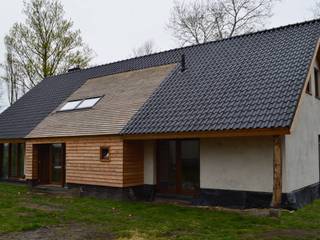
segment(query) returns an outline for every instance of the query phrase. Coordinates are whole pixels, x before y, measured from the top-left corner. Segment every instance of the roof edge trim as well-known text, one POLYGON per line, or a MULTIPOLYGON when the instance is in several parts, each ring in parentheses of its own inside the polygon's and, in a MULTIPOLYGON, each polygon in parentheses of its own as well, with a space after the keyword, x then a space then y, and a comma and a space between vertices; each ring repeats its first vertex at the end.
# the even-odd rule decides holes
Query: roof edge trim
POLYGON ((292 131, 295 125, 298 114, 302 101, 303 97, 307 87, 308 81, 313 71, 313 66, 317 58, 317 57, 320 53, 320 39, 318 39, 318 40, 315 47, 314 53, 308 67, 307 75, 306 76, 303 83, 303 87, 301 89, 297 103, 295 107, 294 115, 293 116, 291 120, 290 127, 290 131, 292 131))
POLYGON ((163 133, 129 134, 123 134, 123 138, 127 140, 147 140, 161 139, 194 138, 212 138, 235 137, 239 137, 262 136, 271 136, 286 135, 290 134, 290 128, 263 128, 261 129, 248 129, 226 130, 217 131, 187 132, 183 132, 163 133))

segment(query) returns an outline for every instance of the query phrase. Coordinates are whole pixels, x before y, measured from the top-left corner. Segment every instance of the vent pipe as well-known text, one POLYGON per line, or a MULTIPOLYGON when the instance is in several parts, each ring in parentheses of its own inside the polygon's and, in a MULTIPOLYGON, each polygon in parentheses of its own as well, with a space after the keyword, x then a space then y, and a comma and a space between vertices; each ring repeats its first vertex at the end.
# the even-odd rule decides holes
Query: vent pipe
POLYGON ((73 68, 68 69, 68 72, 72 72, 81 70, 80 66, 79 65, 73 68))
POLYGON ((186 69, 186 65, 185 54, 182 54, 181 57, 181 72, 184 72, 186 69))

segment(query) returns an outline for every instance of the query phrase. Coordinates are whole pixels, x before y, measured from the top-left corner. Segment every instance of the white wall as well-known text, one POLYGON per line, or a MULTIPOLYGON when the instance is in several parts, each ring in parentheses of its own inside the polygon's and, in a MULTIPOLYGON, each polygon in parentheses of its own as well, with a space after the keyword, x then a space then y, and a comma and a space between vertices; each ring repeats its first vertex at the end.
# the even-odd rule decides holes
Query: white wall
POLYGON ((319 182, 319 155, 318 136, 320 133, 320 100, 316 99, 314 95, 315 91, 314 80, 312 75, 311 84, 313 96, 305 93, 300 101, 302 101, 297 114, 291 134, 285 137, 285 149, 286 153, 285 160, 285 165, 288 166, 284 173, 287 185, 284 187, 284 191, 287 192, 293 191, 315 183, 319 182))
POLYGON ((155 141, 145 141, 144 146, 144 184, 152 184, 150 185, 156 184, 156 167, 155 148, 155 141))
POLYGON ((205 139, 201 139, 200 150, 200 187, 203 188, 216 189, 253 191, 264 192, 272 192, 273 184, 273 141, 272 137, 243 137, 241 138, 227 138, 205 139))

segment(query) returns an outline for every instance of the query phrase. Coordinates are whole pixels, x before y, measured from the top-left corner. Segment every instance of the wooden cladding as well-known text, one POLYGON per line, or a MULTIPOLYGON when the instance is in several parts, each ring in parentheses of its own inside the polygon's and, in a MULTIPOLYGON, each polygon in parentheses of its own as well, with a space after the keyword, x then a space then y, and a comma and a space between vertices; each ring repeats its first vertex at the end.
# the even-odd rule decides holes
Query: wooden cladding
POLYGON ((114 137, 81 137, 77 138, 63 138, 49 139, 31 140, 26 143, 26 175, 27 179, 38 179, 38 173, 37 144, 60 143, 66 143, 66 183, 82 184, 103 186, 120 187, 142 185, 144 181, 143 164, 144 159, 143 146, 143 142, 127 141, 123 141, 122 139, 114 137), (109 161, 101 161, 101 149, 108 146, 110 157, 109 161))
POLYGON ((142 185, 144 182, 144 146, 143 142, 135 141, 124 141, 124 153, 123 151, 124 157, 123 155, 124 162, 123 177, 123 182, 124 186, 128 187, 129 186, 142 185))

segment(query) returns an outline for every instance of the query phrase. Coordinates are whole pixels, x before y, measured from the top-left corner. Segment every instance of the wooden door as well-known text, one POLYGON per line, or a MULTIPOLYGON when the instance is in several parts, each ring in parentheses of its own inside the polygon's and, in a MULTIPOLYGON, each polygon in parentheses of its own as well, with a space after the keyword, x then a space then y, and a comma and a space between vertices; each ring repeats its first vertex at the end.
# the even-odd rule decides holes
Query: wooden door
POLYGON ((38 152, 39 178, 39 183, 42 184, 50 184, 50 166, 51 158, 50 149, 50 145, 46 144, 42 144, 44 145, 38 145, 38 152))

